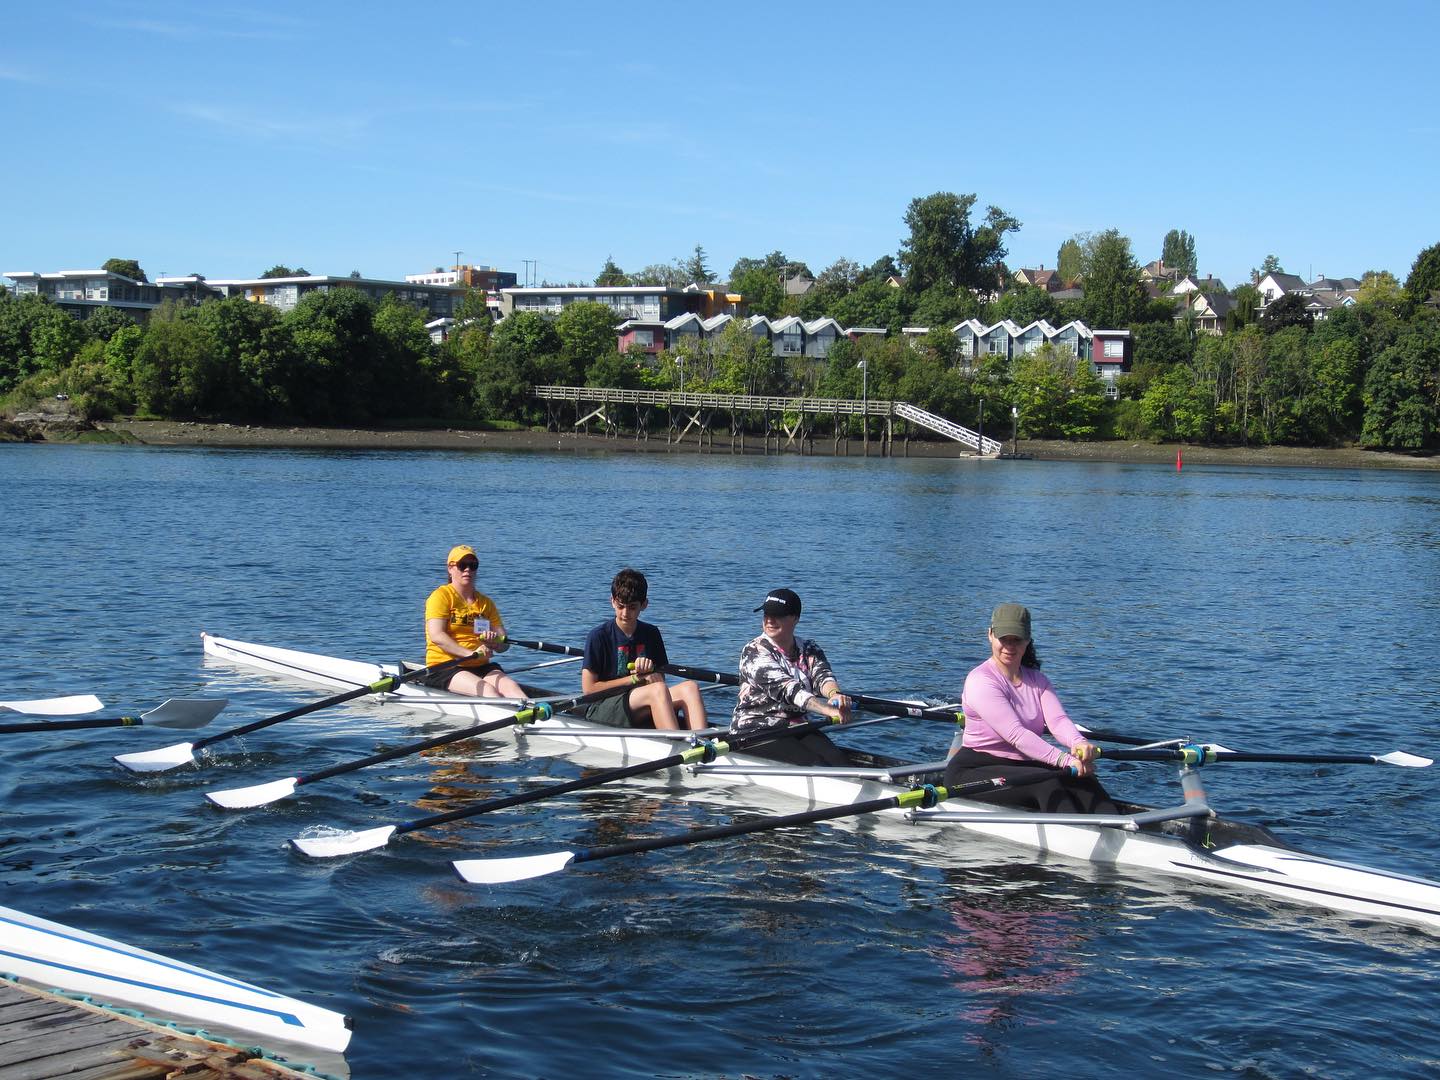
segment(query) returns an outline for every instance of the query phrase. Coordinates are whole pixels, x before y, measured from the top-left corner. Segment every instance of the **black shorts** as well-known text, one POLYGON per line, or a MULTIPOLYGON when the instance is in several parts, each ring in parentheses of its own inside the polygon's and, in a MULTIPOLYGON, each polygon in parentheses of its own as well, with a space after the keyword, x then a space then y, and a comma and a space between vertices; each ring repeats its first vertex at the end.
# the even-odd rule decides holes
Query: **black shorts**
POLYGON ((499 672, 503 670, 497 663, 487 663, 477 667, 464 666, 457 668, 432 673, 415 680, 418 684, 439 689, 449 689, 449 684, 458 673, 465 672, 483 677, 493 672, 499 672))

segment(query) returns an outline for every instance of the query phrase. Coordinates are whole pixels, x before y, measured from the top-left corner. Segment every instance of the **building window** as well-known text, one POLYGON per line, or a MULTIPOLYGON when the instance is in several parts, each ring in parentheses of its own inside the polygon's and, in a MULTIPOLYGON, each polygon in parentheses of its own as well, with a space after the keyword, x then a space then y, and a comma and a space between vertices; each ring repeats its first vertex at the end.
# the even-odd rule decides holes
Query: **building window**
POLYGON ((1107 358, 1119 358, 1123 359, 1124 353, 1124 344, 1122 340, 1116 339, 1108 339, 1104 341, 1103 352, 1103 356, 1107 358))
POLYGON ((653 347, 654 341, 654 334, 653 330, 634 330, 632 339, 634 343, 647 348, 653 347))

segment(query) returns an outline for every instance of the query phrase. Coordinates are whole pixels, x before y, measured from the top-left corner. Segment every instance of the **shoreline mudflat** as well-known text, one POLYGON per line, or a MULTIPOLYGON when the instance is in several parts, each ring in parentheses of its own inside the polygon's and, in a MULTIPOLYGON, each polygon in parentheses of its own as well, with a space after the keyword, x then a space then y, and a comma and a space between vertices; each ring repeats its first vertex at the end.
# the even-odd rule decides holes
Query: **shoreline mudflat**
MULTIPOLYGON (((237 424, 171 421, 118 421, 98 426, 136 443, 158 446, 203 446, 233 448, 465 450, 532 450, 583 453, 608 452, 698 452, 694 442, 668 446, 662 436, 639 441, 627 433, 616 437, 528 430, 498 431, 452 429, 402 430, 261 426, 237 424)), ((1059 440, 1019 440, 1018 454, 1038 460, 1068 460, 1175 466, 1178 451, 1184 464, 1336 468, 1372 468, 1440 470, 1440 455, 1415 455, 1365 450, 1357 448, 1219 447, 1122 441, 1074 442, 1059 440)), ((910 441, 908 457, 970 457, 972 453, 955 443, 910 441)), ((715 442, 699 453, 729 454, 729 437, 716 436, 715 442)), ((828 436, 814 440, 815 456, 829 456, 834 444, 828 436)), ((762 442, 752 435, 746 439, 747 454, 762 454, 762 442)), ((851 438, 847 456, 861 456, 864 450, 860 439, 851 438)), ((907 456, 905 443, 895 442, 895 457, 907 456)), ((872 439, 870 456, 879 457, 879 444, 872 439)))

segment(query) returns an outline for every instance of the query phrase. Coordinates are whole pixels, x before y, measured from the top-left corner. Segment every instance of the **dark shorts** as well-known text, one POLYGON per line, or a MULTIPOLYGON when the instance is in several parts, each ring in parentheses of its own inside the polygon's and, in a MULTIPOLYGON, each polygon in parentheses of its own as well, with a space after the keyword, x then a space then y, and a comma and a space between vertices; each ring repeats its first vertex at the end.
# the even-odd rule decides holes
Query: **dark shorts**
POLYGON ((499 664, 487 663, 477 667, 464 666, 433 673, 416 680, 418 684, 440 689, 449 689, 449 684, 458 673, 467 672, 482 677, 493 672, 503 671, 499 664))
POLYGON ((594 703, 587 708, 586 719, 592 722, 607 726, 623 728, 644 727, 653 727, 652 723, 636 723, 636 715, 631 709, 629 703, 629 689, 594 703))
POLYGON ((1048 813, 1080 813, 1117 814, 1118 809, 1100 783, 1092 777, 1075 777, 1068 772, 1039 762, 1017 761, 962 747, 949 759, 944 776, 944 786, 952 788, 970 781, 1003 777, 1013 786, 971 797, 990 803, 1048 813))

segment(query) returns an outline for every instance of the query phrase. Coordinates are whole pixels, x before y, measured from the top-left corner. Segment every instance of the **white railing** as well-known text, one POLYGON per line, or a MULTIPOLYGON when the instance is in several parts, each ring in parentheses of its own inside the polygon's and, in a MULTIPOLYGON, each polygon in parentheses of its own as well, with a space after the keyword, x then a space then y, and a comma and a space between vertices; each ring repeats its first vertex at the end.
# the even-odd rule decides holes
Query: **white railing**
POLYGON ((1002 445, 999 441, 982 436, 971 430, 905 402, 896 402, 894 414, 905 419, 976 449, 983 455, 998 455, 1002 449, 1002 445))

